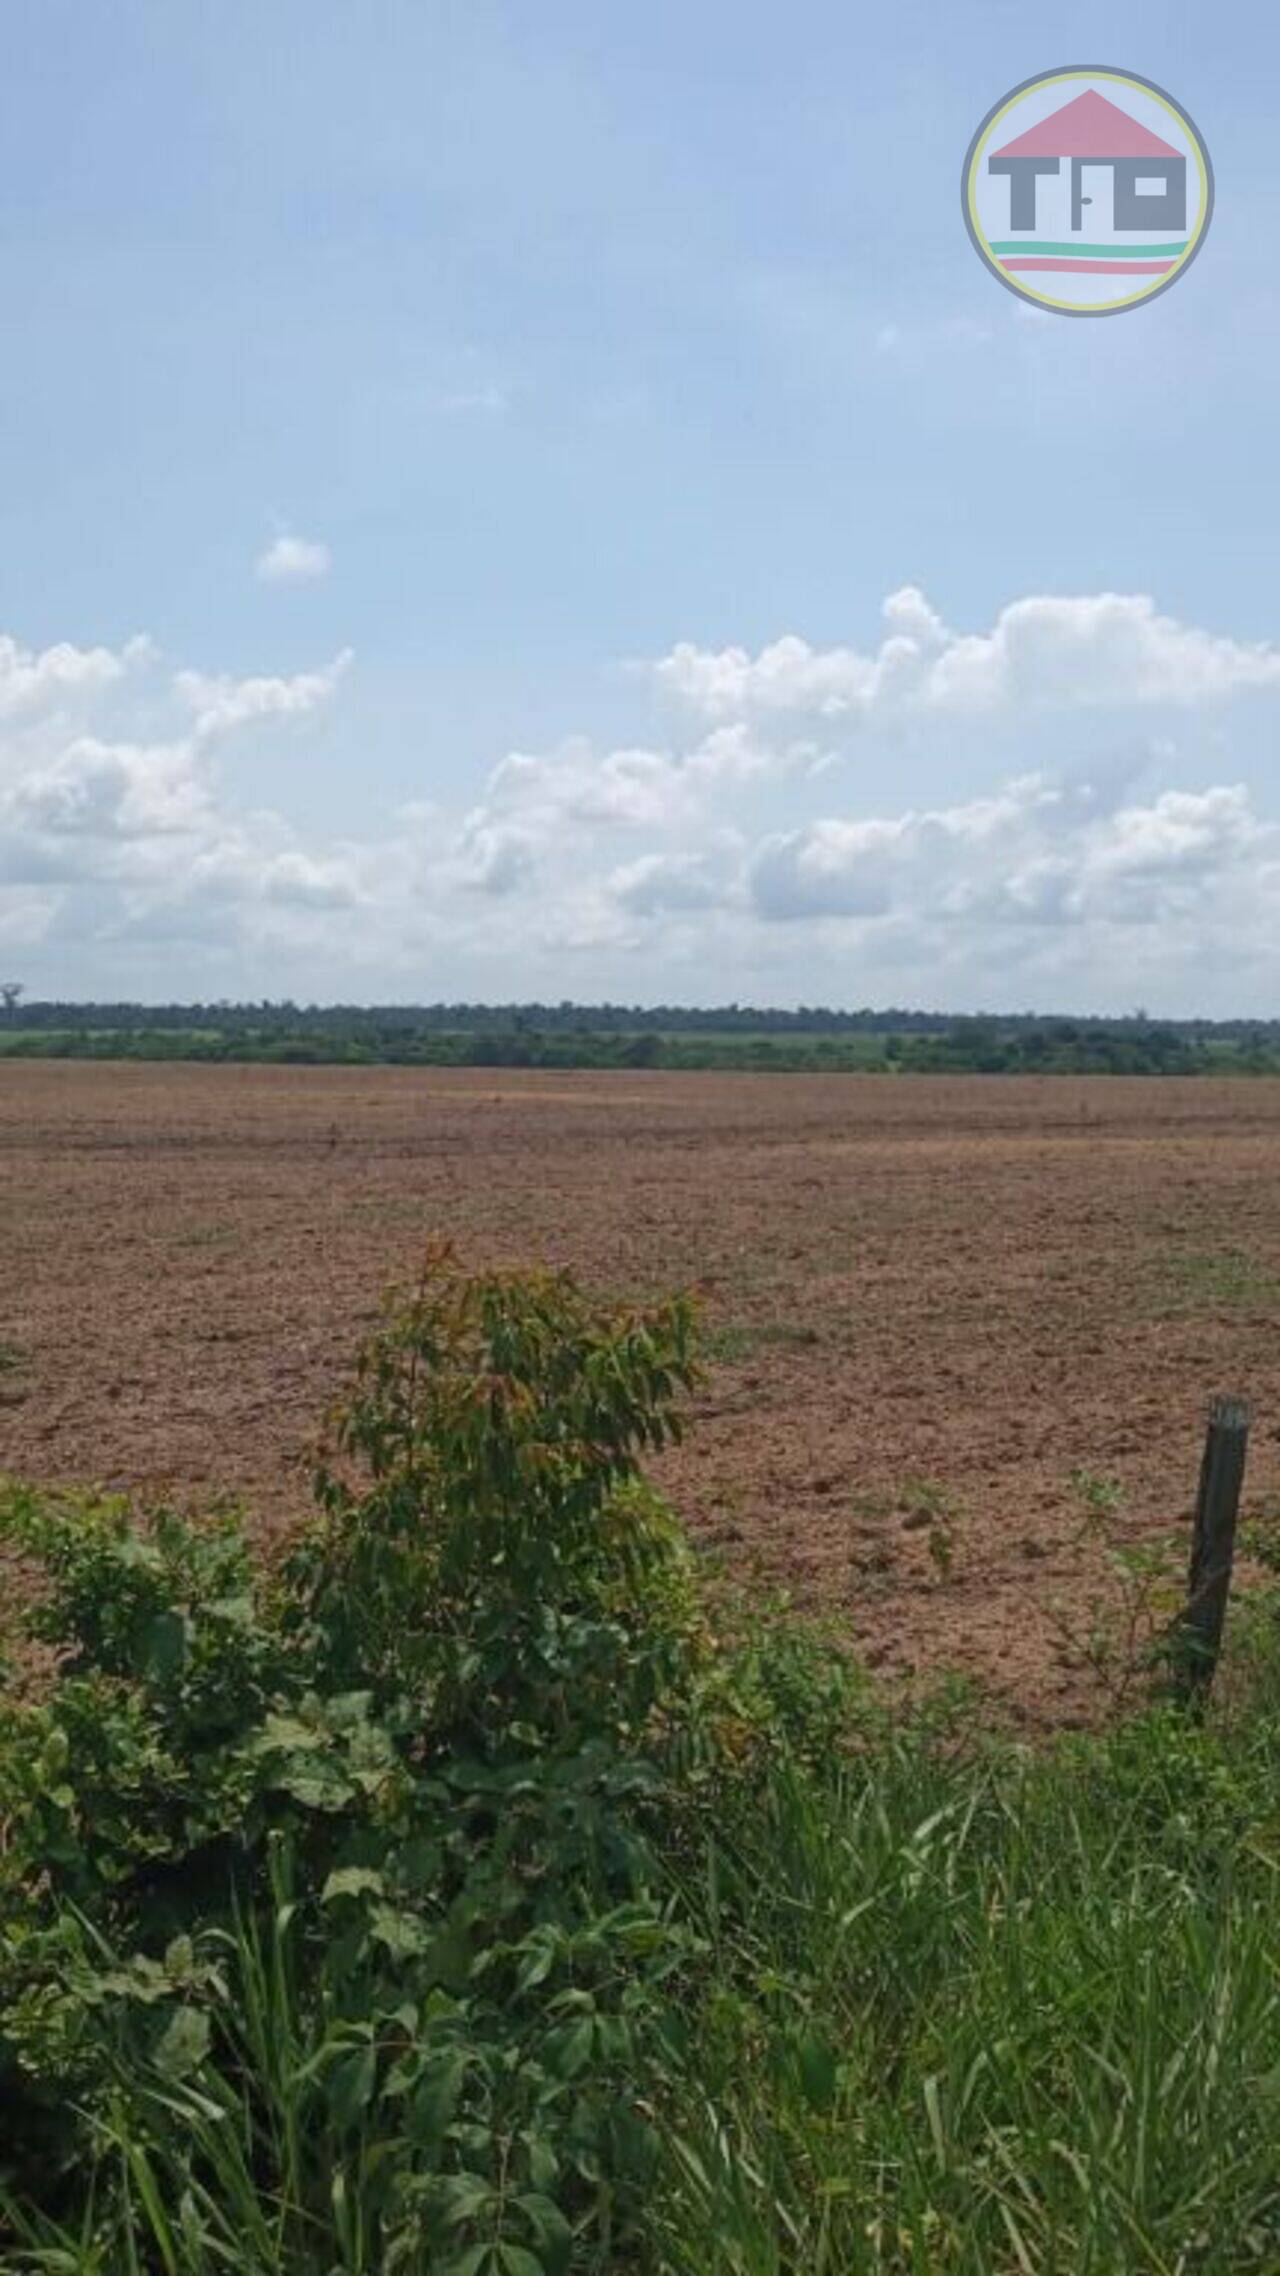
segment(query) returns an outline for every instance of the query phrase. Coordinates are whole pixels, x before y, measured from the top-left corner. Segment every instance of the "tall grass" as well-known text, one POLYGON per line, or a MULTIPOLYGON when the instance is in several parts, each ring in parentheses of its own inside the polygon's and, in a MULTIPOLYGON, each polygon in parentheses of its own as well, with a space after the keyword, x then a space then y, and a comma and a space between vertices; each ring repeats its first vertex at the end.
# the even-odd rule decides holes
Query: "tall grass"
POLYGON ((952 2270, 970 2276, 1166 2276, 1280 2269, 1280 1826, 1274 1716, 1202 1732, 1158 1711, 1114 1734, 1027 1757, 1005 1746, 947 1750, 889 1729, 854 1763, 817 1774, 782 1764, 738 1821, 719 1830, 680 1892, 712 1955, 692 2076, 698 2083, 668 2131, 668 2185, 655 2219, 657 2263, 684 2276, 919 2276, 952 2270))

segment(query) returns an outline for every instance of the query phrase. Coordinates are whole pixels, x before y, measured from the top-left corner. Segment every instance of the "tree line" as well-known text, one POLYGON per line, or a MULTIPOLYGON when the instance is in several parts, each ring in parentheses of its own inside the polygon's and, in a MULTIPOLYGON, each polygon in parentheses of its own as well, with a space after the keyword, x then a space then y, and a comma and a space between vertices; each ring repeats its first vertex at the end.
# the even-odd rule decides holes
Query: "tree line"
POLYGON ((1141 1010, 1123 1017, 980 1013, 952 1015, 911 1009, 646 1006, 553 1004, 300 1005, 292 1001, 145 1004, 25 1001, 16 982, 0 987, 0 1054, 13 1057, 132 1058, 297 1063, 807 1071, 1175 1074, 1280 1072, 1280 1020, 1154 1020, 1141 1010))

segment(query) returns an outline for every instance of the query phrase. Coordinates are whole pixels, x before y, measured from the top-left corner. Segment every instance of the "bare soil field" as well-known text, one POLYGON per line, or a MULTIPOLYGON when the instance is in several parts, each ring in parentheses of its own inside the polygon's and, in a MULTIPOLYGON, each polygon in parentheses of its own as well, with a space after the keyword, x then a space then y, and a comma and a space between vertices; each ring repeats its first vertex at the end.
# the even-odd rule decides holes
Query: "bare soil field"
POLYGON ((13 1063, 0 1065, 0 1470, 42 1480, 99 1480, 191 1504, 227 1488, 244 1494, 271 1533, 306 1506, 308 1451, 385 1282, 412 1279, 427 1236, 449 1235, 465 1261, 570 1263, 597 1289, 630 1296, 695 1283, 705 1292, 710 1370, 685 1446, 663 1459, 661 1479, 699 1539, 736 1569, 779 1584, 850 1625, 871 1662, 895 1678, 961 1668, 1034 1721, 1072 1718, 1087 1701, 1058 1613, 1081 1580, 1075 1467, 1118 1476, 1135 1537, 1184 1521, 1194 1489, 1204 1404, 1215 1390, 1243 1391, 1256 1405, 1247 1506, 1280 1496, 1280 1083, 1087 1079, 803 1077, 13 1063), (929 1550, 940 1512, 953 1540, 949 1573, 929 1550))

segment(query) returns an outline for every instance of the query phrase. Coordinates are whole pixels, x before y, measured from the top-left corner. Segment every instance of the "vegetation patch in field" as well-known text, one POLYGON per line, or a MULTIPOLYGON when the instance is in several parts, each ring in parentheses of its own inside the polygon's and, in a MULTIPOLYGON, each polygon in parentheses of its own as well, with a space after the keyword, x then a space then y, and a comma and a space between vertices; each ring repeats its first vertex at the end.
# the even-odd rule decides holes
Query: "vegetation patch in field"
POLYGON ((700 1349, 707 1360, 722 1364, 736 1364, 763 1350, 772 1349, 806 1349, 822 1343, 822 1332, 813 1324, 783 1320, 750 1320, 742 1322, 729 1322, 710 1327, 701 1338, 700 1349))
POLYGON ((27 1375, 30 1363, 30 1356, 25 1346, 11 1337, 0 1336, 0 1408, 20 1406, 27 1397, 27 1375))
POLYGON ((174 1246, 200 1249, 230 1247, 236 1245, 242 1237, 237 1227, 233 1224, 225 1222, 209 1222, 183 1226, 174 1236, 174 1246))
POLYGON ((1159 1260, 1157 1270, 1166 1310, 1272 1310, 1280 1308, 1280 1274, 1243 1248, 1225 1247, 1213 1249, 1172 1251, 1159 1260))

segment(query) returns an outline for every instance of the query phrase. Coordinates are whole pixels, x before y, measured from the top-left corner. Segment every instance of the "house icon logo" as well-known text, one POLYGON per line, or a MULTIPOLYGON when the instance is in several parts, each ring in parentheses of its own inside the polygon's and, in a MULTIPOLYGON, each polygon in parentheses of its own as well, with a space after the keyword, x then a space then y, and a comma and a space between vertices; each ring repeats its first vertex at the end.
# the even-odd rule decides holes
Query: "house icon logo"
POLYGON ((1111 68, 1063 67, 1028 80, 1001 98, 980 124, 968 149, 962 179, 962 206, 969 235, 982 260, 1007 288, 1034 305, 1066 315, 1104 315, 1135 307, 1176 283, 1204 242, 1212 213, 1215 186, 1207 146, 1188 113, 1153 81, 1111 68))

